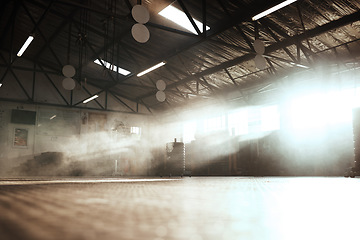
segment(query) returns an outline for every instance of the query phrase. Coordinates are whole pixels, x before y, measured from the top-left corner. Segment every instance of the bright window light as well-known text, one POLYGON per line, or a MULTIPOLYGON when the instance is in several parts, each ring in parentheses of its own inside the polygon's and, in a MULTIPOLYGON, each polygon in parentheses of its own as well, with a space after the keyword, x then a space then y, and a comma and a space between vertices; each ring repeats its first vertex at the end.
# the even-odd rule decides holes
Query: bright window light
POLYGON ((94 60, 94 64, 95 63, 102 66, 101 61, 105 67, 113 71, 121 74, 125 76, 129 75, 131 72, 115 65, 108 62, 104 60, 99 61, 99 59, 95 59, 97 60, 94 60))
POLYGON ((225 121, 225 116, 217 116, 219 117, 210 118, 205 120, 204 125, 204 131, 207 132, 211 132, 225 129, 226 124, 225 121))
POLYGON ((280 118, 278 110, 278 106, 274 105, 273 106, 269 106, 261 108, 261 131, 272 131, 280 129, 280 118))
POLYGON ((297 130, 323 128, 326 126, 343 123, 350 122, 352 121, 352 108, 356 106, 356 100, 359 100, 359 96, 356 95, 355 89, 342 89, 344 90, 313 94, 301 97, 292 101, 291 108, 291 116, 293 128, 297 130))
POLYGON ((294 129, 301 130, 313 128, 319 128, 327 124, 328 117, 326 114, 327 106, 323 94, 311 94, 313 95, 304 96, 299 98, 292 101, 291 108, 291 112, 292 124, 294 129))
POLYGON ((352 106, 353 108, 357 108, 360 107, 360 87, 356 87, 358 88, 352 89, 352 91, 348 94, 351 96, 353 96, 354 100, 353 98, 352 104, 353 102, 352 106))
POLYGON ((242 109, 242 110, 228 114, 228 128, 230 136, 235 136, 248 134, 248 118, 247 111, 246 109, 242 109))
POLYGON ((287 0, 273 7, 266 10, 265 11, 258 14, 253 17, 252 18, 253 21, 255 21, 261 18, 278 10, 298 0, 287 0))
POLYGON ((22 55, 31 43, 32 42, 34 38, 33 36, 29 36, 21 48, 17 54, 18 57, 21 57, 22 55))
POLYGON ((257 134, 261 132, 261 124, 262 120, 261 117, 261 112, 259 107, 251 107, 249 108, 248 109, 248 130, 249 134, 257 134))
POLYGON ((355 107, 357 102, 356 99, 360 99, 358 98, 360 97, 355 95, 355 89, 351 88, 352 89, 344 89, 340 91, 337 91, 331 92, 326 96, 327 100, 327 115, 330 117, 328 121, 329 124, 336 124, 350 122, 352 121, 352 108, 355 107))
MULTIPOLYGON (((181 26, 191 32, 197 35, 197 33, 195 29, 188 18, 185 13, 177 8, 171 5, 170 5, 159 12, 159 16, 160 15, 181 26)), ((193 19, 199 29, 201 33, 203 29, 203 24, 199 21, 195 19, 193 19)), ((206 26, 206 30, 208 30, 211 28, 208 26, 206 26)))
POLYGON ((130 129, 130 133, 133 134, 140 135, 141 133, 141 128, 139 127, 131 127, 130 129))
POLYGON ((197 129, 197 125, 196 121, 190 121, 192 122, 188 122, 184 123, 183 128, 183 139, 184 143, 188 143, 194 140, 195 140, 195 134, 197 129))

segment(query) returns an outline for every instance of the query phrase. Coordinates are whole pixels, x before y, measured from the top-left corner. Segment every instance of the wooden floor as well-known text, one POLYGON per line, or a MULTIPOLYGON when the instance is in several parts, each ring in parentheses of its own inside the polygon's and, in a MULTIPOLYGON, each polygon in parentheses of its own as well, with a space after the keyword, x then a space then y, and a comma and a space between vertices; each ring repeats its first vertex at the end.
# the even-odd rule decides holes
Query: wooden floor
POLYGON ((252 239, 261 240, 272 239, 276 240, 343 239, 359 239, 360 193, 360 179, 313 177, 265 177, 261 178, 247 177, 185 177, 187 178, 155 179, 148 178, 140 179, 110 178, 104 179, 70 178, 58 179, 52 178, 0 179, 0 240, 14 239, 20 240, 82 239, 86 240, 97 239, 150 239, 154 240, 177 239, 205 240, 212 239, 252 239))

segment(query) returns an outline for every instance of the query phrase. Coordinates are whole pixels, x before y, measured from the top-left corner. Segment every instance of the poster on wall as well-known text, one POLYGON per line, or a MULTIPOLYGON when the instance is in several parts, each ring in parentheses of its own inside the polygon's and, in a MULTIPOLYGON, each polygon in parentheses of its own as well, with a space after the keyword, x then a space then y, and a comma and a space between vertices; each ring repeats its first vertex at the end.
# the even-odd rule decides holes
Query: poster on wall
POLYGON ((25 148, 28 146, 28 131, 27 129, 19 128, 15 128, 14 133, 14 143, 13 141, 14 147, 25 148))

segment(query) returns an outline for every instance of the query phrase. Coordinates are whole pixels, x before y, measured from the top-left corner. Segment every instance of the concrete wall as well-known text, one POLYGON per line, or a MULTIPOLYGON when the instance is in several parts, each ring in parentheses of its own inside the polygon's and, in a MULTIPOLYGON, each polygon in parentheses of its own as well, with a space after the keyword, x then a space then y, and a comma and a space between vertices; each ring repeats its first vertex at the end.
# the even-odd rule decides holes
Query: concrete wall
POLYGON ((141 139, 140 135, 130 134, 130 127, 139 127, 144 135, 148 126, 148 117, 144 115, 131 114, 111 112, 89 111, 85 110, 60 108, 45 106, 39 106, 6 102, 0 102, 0 176, 6 176, 15 168, 19 166, 28 160, 47 152, 60 152, 64 153, 67 160, 73 160, 87 162, 83 166, 87 168, 92 167, 99 170, 92 173, 101 174, 99 161, 108 161, 112 167, 115 160, 118 160, 119 170, 120 173, 121 158, 125 157, 135 166, 126 174, 140 174, 144 170, 136 169, 135 165, 135 161, 140 161, 138 157, 141 139), (36 112, 36 125, 24 124, 11 123, 11 115, 12 109, 27 110, 36 112), (20 134, 21 142, 15 137, 20 134))

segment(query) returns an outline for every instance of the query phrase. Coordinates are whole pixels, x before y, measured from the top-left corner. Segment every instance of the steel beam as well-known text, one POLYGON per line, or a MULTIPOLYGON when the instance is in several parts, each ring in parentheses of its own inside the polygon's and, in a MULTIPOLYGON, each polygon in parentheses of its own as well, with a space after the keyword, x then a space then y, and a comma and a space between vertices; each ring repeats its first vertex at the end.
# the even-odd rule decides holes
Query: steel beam
MULTIPOLYGON (((44 73, 46 77, 51 84, 55 89, 60 96, 64 101, 66 104, 66 105, 70 105, 66 99, 62 94, 59 89, 58 89, 54 83, 48 75, 47 73, 44 73)), ((43 70, 42 66, 38 66, 41 67, 39 68, 43 70)))
MULTIPOLYGON (((34 25, 34 27, 32 33, 34 33, 36 29, 38 31, 45 42, 46 43, 45 46, 49 46, 48 47, 52 53, 59 65, 62 65, 60 61, 55 53, 50 46, 50 44, 40 29, 39 26, 44 19, 51 7, 54 1, 55 0, 52 0, 47 7, 42 15, 38 21, 38 22, 35 21, 27 7, 23 1, 21 1, 21 3, 27 14, 34 25)), ((55 31, 57 33, 61 31, 55 31)), ((38 57, 35 59, 38 59, 39 55, 38 57)))
POLYGON ((137 112, 129 106, 116 95, 117 94, 111 91, 109 91, 114 98, 127 108, 133 112, 137 112))
MULTIPOLYGON (((308 38, 312 38, 332 30, 346 25, 356 21, 360 20, 360 11, 354 13, 333 21, 300 34, 296 35, 275 43, 267 47, 265 54, 268 54, 283 48, 297 43, 305 40, 308 38)), ((216 66, 194 74, 185 78, 180 81, 171 84, 166 87, 171 88, 181 85, 186 82, 195 80, 203 76, 209 75, 217 72, 223 69, 228 68, 241 63, 252 60, 254 56, 253 54, 248 54, 241 56, 227 62, 225 62, 216 66)), ((139 97, 140 98, 144 98, 150 96, 154 94, 154 91, 139 97)))
MULTIPOLYGON (((13 7, 12 13, 11 14, 8 20, 8 21, 5 25, 5 27, 1 35, 0 42, 0 46, 2 46, 6 35, 7 35, 11 27, 14 27, 17 13, 19 9, 18 5, 17 7, 17 2, 14 2, 13 7)), ((9 1, 2 1, 3 4, 6 4, 4 3, 9 1)), ((7 10, 9 10, 8 8, 7 10)))
MULTIPOLYGON (((26 67, 18 66, 11 65, 10 67, 14 70, 31 71, 31 72, 44 73, 58 75, 62 74, 59 72, 43 70, 35 68, 30 68, 26 67)), ((0 64, 0 67, 3 67, 6 68, 10 66, 4 64, 0 64)))
POLYGON ((226 68, 224 69, 227 74, 232 81, 234 85, 238 85, 237 84, 235 80, 227 69, 226 68))
MULTIPOLYGON (((77 109, 90 110, 99 111, 114 112, 118 113, 135 114, 142 115, 146 115, 148 114, 140 113, 128 112, 116 110, 106 109, 93 108, 89 107, 84 107, 71 105, 67 105, 48 103, 38 102, 34 102, 36 105, 47 106, 57 107, 71 109, 77 109)), ((27 101, 17 99, 1 98, 0 97, 0 101, 13 102, 27 104, 29 104, 29 102, 27 101)), ((150 110, 149 112, 151 112, 150 110)))
POLYGON ((182 0, 177 0, 183 11, 186 15, 189 20, 196 31, 198 35, 201 35, 201 32, 195 22, 190 13, 187 9, 185 5, 182 0))

